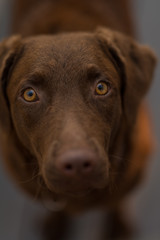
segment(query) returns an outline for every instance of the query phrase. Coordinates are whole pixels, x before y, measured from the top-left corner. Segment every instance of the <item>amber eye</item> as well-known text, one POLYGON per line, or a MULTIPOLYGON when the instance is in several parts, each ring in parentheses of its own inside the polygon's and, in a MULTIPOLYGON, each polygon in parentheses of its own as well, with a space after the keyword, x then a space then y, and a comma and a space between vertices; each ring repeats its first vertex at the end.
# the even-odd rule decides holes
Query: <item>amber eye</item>
POLYGON ((23 94, 23 97, 25 101, 29 102, 33 102, 37 100, 38 98, 36 92, 31 88, 29 88, 25 90, 23 94))
POLYGON ((105 82, 102 81, 100 82, 96 85, 96 89, 95 90, 97 95, 104 95, 108 93, 109 89, 109 85, 105 82))

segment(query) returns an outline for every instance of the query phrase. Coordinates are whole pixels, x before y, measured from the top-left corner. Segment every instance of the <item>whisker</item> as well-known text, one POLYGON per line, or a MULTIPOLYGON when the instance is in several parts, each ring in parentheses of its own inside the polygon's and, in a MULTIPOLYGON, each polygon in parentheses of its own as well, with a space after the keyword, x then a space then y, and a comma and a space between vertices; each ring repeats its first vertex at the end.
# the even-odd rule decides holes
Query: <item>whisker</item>
POLYGON ((119 160, 123 160, 124 158, 124 157, 112 154, 109 154, 109 157, 112 157, 119 160))
POLYGON ((109 156, 114 158, 118 160, 121 160, 121 162, 119 166, 121 167, 125 166, 124 167, 127 165, 131 165, 129 166, 133 167, 131 166, 136 167, 136 161, 132 161, 131 157, 126 157, 128 158, 120 156, 112 154, 109 155, 109 156))
POLYGON ((25 183, 29 183, 39 176, 40 174, 40 172, 39 172, 33 176, 29 179, 24 181, 20 181, 18 182, 24 184, 25 183))
MULTIPOLYGON (((38 184, 37 184, 37 190, 35 193, 34 197, 33 198, 34 201, 38 199, 40 195, 41 190, 41 186, 42 185, 38 184)), ((38 177, 37 182, 38 183, 39 181, 38 182, 39 178, 38 177)))

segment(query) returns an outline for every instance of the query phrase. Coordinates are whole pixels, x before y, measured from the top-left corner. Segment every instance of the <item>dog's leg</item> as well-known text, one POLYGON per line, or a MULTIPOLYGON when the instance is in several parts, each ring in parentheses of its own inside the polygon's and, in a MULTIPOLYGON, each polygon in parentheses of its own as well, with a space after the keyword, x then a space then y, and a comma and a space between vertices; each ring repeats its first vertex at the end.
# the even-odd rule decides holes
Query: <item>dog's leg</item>
POLYGON ((105 235, 103 238, 103 239, 114 240, 128 240, 132 237, 133 233, 133 227, 130 220, 129 220, 123 207, 119 206, 111 210, 107 216, 107 223, 105 220, 105 225, 107 224, 107 228, 106 225, 105 227, 105 235))
POLYGON ((45 220, 42 234, 44 239, 45 240, 59 240, 63 239, 66 235, 68 231, 69 219, 69 218, 65 213, 61 212, 56 212, 58 213, 51 213, 45 220))

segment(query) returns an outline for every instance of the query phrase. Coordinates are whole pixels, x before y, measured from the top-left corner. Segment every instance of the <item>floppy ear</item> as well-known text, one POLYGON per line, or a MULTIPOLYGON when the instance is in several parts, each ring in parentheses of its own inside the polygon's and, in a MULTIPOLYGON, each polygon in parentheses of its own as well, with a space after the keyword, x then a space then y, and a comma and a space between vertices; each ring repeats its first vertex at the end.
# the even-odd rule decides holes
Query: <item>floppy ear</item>
POLYGON ((121 75, 121 85, 122 101, 127 122, 130 126, 135 120, 138 107, 143 97, 144 97, 148 90, 152 81, 153 73, 156 63, 156 58, 154 54, 149 47, 141 45, 137 43, 131 38, 115 31, 110 30, 106 28, 98 28, 96 32, 96 36, 103 51, 110 55, 114 64, 121 75))
POLYGON ((0 43, 0 127, 3 132, 3 130, 5 131, 10 129, 11 123, 10 115, 9 110, 9 104, 6 92, 7 84, 9 80, 9 77, 18 58, 20 50, 21 41, 21 37, 19 36, 13 36, 9 38, 4 40, 0 43))

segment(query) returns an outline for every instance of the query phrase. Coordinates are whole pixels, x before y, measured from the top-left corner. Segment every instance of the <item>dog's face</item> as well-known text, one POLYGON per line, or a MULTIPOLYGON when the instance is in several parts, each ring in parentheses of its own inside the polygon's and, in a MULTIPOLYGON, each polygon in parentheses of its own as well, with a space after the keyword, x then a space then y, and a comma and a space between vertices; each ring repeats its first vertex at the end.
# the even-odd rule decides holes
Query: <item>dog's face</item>
MULTIPOLYGON (((14 168, 16 175, 22 175, 26 165, 33 161, 26 157, 26 151, 33 158, 45 188, 54 193, 65 195, 86 195, 90 190, 105 188, 110 184, 110 175, 113 163, 110 156, 111 152, 118 151, 116 144, 117 135, 121 134, 122 125, 126 124, 129 129, 134 123, 138 107, 150 84, 155 61, 153 54, 148 48, 139 46, 130 39, 119 34, 105 29, 101 29, 95 33, 82 33, 32 37, 24 39, 13 38, 1 44, 1 97, 3 104, 1 108, 1 124, 5 133, 12 132, 10 138, 13 143, 15 137, 24 150, 23 169, 14 168)), ((28 174, 24 173, 25 176, 33 176, 33 166, 28 174)), ((39 175, 33 179, 35 185, 39 175)))

